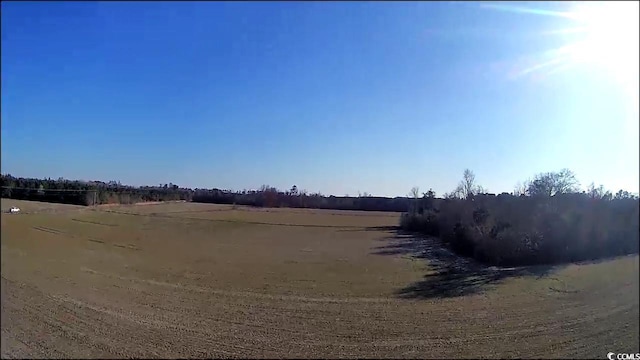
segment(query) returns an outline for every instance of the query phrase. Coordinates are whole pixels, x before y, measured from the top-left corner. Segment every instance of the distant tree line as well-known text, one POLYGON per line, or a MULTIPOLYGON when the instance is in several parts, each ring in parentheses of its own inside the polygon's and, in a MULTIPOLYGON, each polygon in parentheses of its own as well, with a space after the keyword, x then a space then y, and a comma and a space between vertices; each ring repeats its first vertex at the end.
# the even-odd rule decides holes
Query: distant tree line
POLYGON ((345 197, 327 196, 318 193, 308 194, 305 190, 299 191, 295 185, 289 191, 281 191, 274 187, 264 185, 258 190, 246 190, 233 192, 215 189, 209 190, 195 189, 192 201, 197 202, 210 203, 243 205, 261 207, 280 207, 349 210, 405 212, 410 202, 406 197, 389 198, 385 197, 373 197, 366 193, 356 197, 343 196, 345 197))
POLYGON ((426 193, 419 198, 417 188, 412 189, 413 198, 408 212, 402 215, 400 223, 403 229, 438 237, 455 252, 492 265, 513 266, 581 261, 638 253, 640 241, 640 202, 637 195, 621 190, 614 194, 592 184, 584 191, 580 191, 578 182, 571 171, 564 169, 560 171, 538 174, 531 180, 517 185, 513 193, 487 194, 483 188, 476 184, 474 173, 466 169, 459 185, 442 199, 435 199, 434 193, 426 193))
POLYGON ((406 197, 389 198, 383 197, 373 197, 365 192, 357 197, 347 197, 326 196, 319 193, 309 194, 304 190, 300 190, 294 185, 290 190, 282 191, 264 184, 259 190, 250 190, 236 191, 216 189, 198 189, 182 188, 172 184, 137 187, 123 185, 115 181, 108 182, 67 180, 60 178, 56 180, 50 179, 19 178, 8 175, 1 175, 2 198, 7 198, 86 205, 115 204, 128 204, 153 201, 173 201, 180 200, 207 203, 245 205, 260 207, 280 207, 378 211, 405 212, 410 202, 406 197))
POLYGON ((2 192, 2 198, 7 198, 84 205, 115 204, 129 204, 152 201, 174 201, 183 200, 190 201, 193 194, 191 189, 180 188, 173 184, 137 187, 127 186, 114 181, 107 182, 95 181, 85 182, 87 181, 68 180, 60 178, 56 180, 49 179, 20 178, 9 175, 0 175, 0 181, 2 192))

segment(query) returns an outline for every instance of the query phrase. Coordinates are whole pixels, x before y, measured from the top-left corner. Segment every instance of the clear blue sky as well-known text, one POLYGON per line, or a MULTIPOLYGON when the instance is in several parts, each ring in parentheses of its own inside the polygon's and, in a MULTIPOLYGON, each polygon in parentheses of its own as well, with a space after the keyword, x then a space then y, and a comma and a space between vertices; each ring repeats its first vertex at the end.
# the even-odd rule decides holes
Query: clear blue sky
MULTIPOLYGON (((638 100, 610 76, 583 65, 544 76, 537 74, 513 75, 539 60, 544 51, 559 46, 565 38, 539 34, 565 25, 568 19, 497 10, 472 2, 341 3, 337 2, 228 3, 208 2, 94 2, 38 3, 2 2, 2 106, 1 171, 18 176, 120 181, 132 185, 171 183, 189 187, 256 188, 265 183, 285 190, 295 184, 301 189, 339 195, 367 192, 384 196, 405 196, 412 186, 434 189, 439 195, 454 188, 466 167, 475 171, 478 182, 493 192, 512 191, 515 184, 543 171, 571 168, 584 186, 593 181, 611 190, 639 191, 638 100)), ((567 3, 529 5, 560 9, 567 3)))

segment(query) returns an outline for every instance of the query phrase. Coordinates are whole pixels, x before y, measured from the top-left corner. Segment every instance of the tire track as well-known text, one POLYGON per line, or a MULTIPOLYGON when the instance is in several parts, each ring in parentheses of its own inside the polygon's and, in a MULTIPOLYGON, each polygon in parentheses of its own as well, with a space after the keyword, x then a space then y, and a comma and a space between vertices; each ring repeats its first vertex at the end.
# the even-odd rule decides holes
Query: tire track
MULTIPOLYGON (((57 229, 40 226, 35 226, 31 228, 38 231, 39 231, 56 235, 72 239, 83 239, 87 241, 101 244, 108 245, 105 241, 99 239, 81 236, 62 231, 57 229)), ((120 248, 137 251, 142 249, 133 244, 129 244, 111 243, 109 245, 120 248)))
POLYGON ((291 301, 317 303, 383 303, 398 302, 394 299, 370 297, 350 298, 318 297, 311 297, 288 295, 276 295, 244 291, 219 290, 208 288, 195 286, 176 284, 148 279, 143 279, 106 274, 89 268, 84 267, 80 270, 92 274, 133 282, 143 283, 200 293, 207 293, 217 295, 235 297, 245 297, 272 300, 291 301))
POLYGON ((113 210, 97 210, 102 212, 133 216, 145 217, 160 218, 179 220, 187 220, 207 222, 214 222, 233 223, 255 225, 278 226, 296 227, 315 228, 329 228, 349 230, 366 230, 368 227, 360 226, 324 225, 312 224, 301 224, 279 223, 254 221, 242 220, 218 219, 212 219, 192 217, 180 217, 164 215, 153 213, 148 214, 125 212, 113 210))
POLYGON ((116 227, 120 225, 115 224, 111 224, 98 222, 86 220, 76 219, 78 218, 72 218, 71 220, 73 221, 90 224, 97 225, 105 226, 110 227, 116 227))

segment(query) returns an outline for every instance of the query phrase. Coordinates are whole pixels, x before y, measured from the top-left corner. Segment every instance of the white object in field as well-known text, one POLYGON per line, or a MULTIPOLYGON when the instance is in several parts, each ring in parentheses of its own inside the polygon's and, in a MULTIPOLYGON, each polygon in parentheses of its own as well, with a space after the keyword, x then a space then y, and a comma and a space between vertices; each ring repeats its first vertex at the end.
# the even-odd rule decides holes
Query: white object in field
POLYGON ((10 213, 16 213, 20 212, 20 208, 16 207, 11 207, 10 209, 10 213))

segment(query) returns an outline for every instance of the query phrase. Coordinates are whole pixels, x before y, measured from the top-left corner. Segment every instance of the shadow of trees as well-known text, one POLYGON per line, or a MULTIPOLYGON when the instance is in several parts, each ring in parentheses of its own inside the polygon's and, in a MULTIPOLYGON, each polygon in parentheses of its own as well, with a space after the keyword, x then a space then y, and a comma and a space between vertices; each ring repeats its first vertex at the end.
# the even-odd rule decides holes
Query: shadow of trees
MULTIPOLYGON (((425 274, 422 280, 398 290, 395 294, 402 299, 424 299, 457 297, 481 293, 509 278, 518 277, 531 277, 542 278, 552 273, 558 266, 544 265, 509 268, 488 267, 470 258, 461 257, 445 247, 438 238, 417 236, 397 229, 385 229, 389 231, 390 236, 382 240, 388 244, 375 247, 373 254, 385 256, 406 256, 428 262, 431 272, 425 274)), ((378 231, 383 229, 377 227, 378 231)))
POLYGON ((349 229, 338 230, 338 231, 343 232, 364 232, 371 231, 376 232, 383 231, 399 233, 402 229, 398 226, 373 226, 371 227, 360 227, 349 229))

